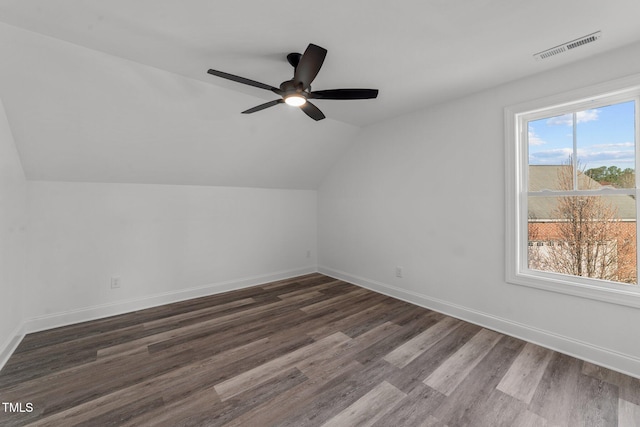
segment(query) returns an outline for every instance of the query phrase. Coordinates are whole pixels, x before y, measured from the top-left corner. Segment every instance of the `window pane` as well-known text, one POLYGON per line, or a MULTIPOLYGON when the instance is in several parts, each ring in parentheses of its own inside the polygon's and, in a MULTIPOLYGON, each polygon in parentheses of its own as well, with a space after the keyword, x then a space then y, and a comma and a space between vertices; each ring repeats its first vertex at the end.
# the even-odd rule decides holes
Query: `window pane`
MULTIPOLYGON (((529 165, 529 191, 537 191, 550 190, 554 191, 567 190, 573 190, 573 181, 574 177, 573 170, 573 166, 564 164, 566 165, 529 165)), ((585 179, 589 179, 587 176, 579 172, 578 177, 579 182, 585 179)))
MULTIPOLYGON (((572 118, 572 114, 567 115, 557 116, 528 122, 528 149, 529 165, 542 166, 550 166, 556 168, 561 165, 571 165, 571 160, 573 151, 572 118), (569 127, 567 132, 567 122, 569 127)), ((554 177, 552 182, 536 180, 542 176, 533 176, 530 169, 529 182, 529 191, 550 190, 558 190, 557 186, 558 184, 554 177)), ((547 178, 549 175, 545 173, 544 177, 547 178)))
POLYGON ((606 196, 528 197, 528 268, 538 270, 594 278, 629 284, 637 284, 636 247, 636 201, 631 195, 606 196))
POLYGON ((616 188, 635 188, 635 101, 622 103, 576 112, 576 130, 578 169, 586 175, 585 179, 578 179, 578 185, 580 190, 598 189, 604 186, 616 188))

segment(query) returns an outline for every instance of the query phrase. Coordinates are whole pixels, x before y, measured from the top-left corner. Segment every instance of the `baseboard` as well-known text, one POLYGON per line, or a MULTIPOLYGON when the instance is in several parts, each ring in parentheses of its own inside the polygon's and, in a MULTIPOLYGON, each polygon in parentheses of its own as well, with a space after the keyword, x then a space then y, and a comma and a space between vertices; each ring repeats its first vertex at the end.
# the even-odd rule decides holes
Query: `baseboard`
POLYGON ((139 298, 88 307, 36 317, 23 321, 4 345, 0 349, 0 370, 2 369, 21 341, 26 334, 108 317, 181 301, 240 289, 317 272, 316 265, 295 269, 287 270, 261 275, 253 276, 186 289, 139 298))
POLYGON ((9 359, 21 341, 24 336, 24 330, 23 323, 20 323, 6 341, 0 348, 0 371, 2 369, 9 359))
POLYGON ((186 289, 149 296, 88 307, 27 319, 24 323, 23 329, 25 334, 36 332, 117 315, 200 297, 231 291, 316 272, 316 266, 310 266, 302 268, 282 271, 210 284, 204 286, 186 289))
POLYGON ((640 379, 640 358, 617 352, 548 331, 540 329, 448 302, 379 282, 354 275, 319 265, 318 272, 356 285, 386 295, 484 327, 587 361, 640 379))

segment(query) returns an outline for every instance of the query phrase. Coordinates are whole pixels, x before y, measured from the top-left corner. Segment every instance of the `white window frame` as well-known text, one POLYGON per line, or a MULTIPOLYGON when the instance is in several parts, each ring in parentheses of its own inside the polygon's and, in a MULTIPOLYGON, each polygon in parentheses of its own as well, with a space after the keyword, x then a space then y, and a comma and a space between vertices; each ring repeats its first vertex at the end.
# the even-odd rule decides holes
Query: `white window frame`
MULTIPOLYGON (((528 166, 527 127, 525 121, 558 115, 568 112, 593 108, 603 103, 612 104, 636 99, 636 166, 636 188, 631 190, 636 196, 637 215, 640 216, 639 192, 640 170, 640 128, 639 124, 640 106, 640 74, 625 78, 511 106, 505 108, 505 202, 506 207, 505 230, 506 242, 505 249, 506 279, 508 283, 628 306, 640 308, 640 283, 636 285, 619 284, 609 281, 529 269, 527 257, 528 237, 528 224, 527 205, 528 191, 527 178, 528 166)), ((638 225, 640 218, 636 219, 636 239, 640 240, 638 225)), ((640 255, 640 245, 636 242, 637 259, 640 255)), ((615 190, 608 190, 612 195, 615 190)), ((628 194, 628 188, 623 194, 628 194)))

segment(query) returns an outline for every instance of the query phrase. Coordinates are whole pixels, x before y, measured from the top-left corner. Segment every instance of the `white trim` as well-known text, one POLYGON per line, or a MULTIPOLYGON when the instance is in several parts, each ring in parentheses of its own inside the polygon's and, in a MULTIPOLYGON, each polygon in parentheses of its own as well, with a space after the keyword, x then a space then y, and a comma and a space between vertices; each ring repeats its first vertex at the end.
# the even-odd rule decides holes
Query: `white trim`
POLYGON ((36 317, 24 320, 0 350, 0 370, 4 366, 26 334, 112 316, 205 296, 217 294, 286 279, 317 272, 316 265, 295 269, 287 270, 210 284, 205 286, 186 289, 106 304, 103 304, 36 317))
POLYGON ((28 319, 24 323, 24 330, 25 334, 107 317, 122 314, 186 300, 245 288, 316 272, 315 266, 289 270, 215 283, 203 286, 186 289, 111 303, 81 308, 28 319))
POLYGON ((640 358, 632 355, 621 353, 548 331, 540 329, 442 300, 431 297, 427 295, 407 290, 319 265, 318 272, 397 299, 451 316, 511 336, 614 370, 640 379, 640 358))
MULTIPOLYGON (((535 271, 524 268, 527 264, 526 242, 524 240, 527 215, 520 202, 520 193, 527 189, 526 174, 523 168, 528 162, 526 148, 516 142, 526 133, 521 119, 522 115, 541 117, 551 114, 560 114, 579 108, 587 108, 602 103, 604 99, 615 102, 636 99, 636 117, 640 108, 637 96, 629 93, 633 91, 640 92, 640 73, 616 80, 510 106, 504 108, 505 157, 505 280, 510 283, 632 307, 640 309, 640 285, 627 285, 587 278, 535 271)), ((636 144, 640 144, 640 130, 637 125, 636 134, 636 144)), ((597 193, 609 195, 611 190, 602 190, 597 193)), ((636 149, 637 158, 640 150, 636 149)), ((546 197, 546 193, 538 193, 546 197)))
POLYGON ((6 342, 0 348, 0 371, 2 369, 16 349, 22 340, 25 334, 24 331, 23 322, 17 326, 13 332, 8 338, 6 342))
POLYGON ((637 189, 633 188, 616 189, 612 189, 608 187, 603 187, 605 188, 586 190, 567 190, 569 191, 561 190, 556 191, 554 190, 549 190, 522 192, 530 197, 553 197, 576 196, 602 196, 625 195, 637 196, 637 189))
POLYGON ((640 74, 634 74, 622 78, 550 96, 536 99, 506 107, 517 114, 528 112, 543 111, 548 111, 550 106, 556 106, 560 115, 568 105, 574 105, 581 100, 583 100, 585 108, 588 108, 589 103, 597 101, 599 98, 619 95, 632 90, 640 90, 640 74))

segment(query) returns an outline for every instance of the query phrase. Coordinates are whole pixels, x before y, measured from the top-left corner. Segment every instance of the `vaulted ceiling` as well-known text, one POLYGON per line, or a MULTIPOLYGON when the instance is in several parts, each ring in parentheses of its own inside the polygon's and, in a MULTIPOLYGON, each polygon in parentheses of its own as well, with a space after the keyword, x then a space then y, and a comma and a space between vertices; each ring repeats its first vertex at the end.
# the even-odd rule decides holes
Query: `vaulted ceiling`
POLYGON ((27 178, 38 180, 212 185, 315 189, 337 158, 346 150, 361 127, 572 62, 640 40, 640 3, 636 0, 564 0, 477 0, 470 2, 443 0, 313 2, 302 0, 261 1, 75 0, 0 0, 0 93, 27 178), (315 100, 328 118, 317 123, 293 107, 281 105, 248 116, 239 112, 277 97, 273 93, 211 76, 206 69, 213 68, 276 86, 292 77, 293 70, 284 57, 291 52, 303 52, 309 42, 328 49, 327 59, 313 85, 315 90, 349 87, 379 88, 380 94, 377 100, 343 101, 315 100), (599 30, 604 34, 600 41, 542 61, 535 61, 532 54, 599 30))

